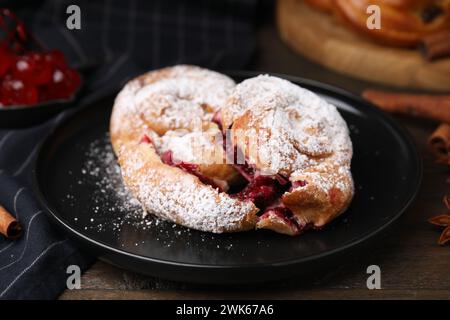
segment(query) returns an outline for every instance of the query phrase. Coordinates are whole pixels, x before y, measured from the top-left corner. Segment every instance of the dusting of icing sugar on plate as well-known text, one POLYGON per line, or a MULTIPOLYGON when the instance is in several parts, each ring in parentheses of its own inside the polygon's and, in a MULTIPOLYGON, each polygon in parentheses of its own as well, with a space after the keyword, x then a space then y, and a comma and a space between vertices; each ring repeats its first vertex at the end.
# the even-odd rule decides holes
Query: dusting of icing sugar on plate
MULTIPOLYGON (((76 181, 76 185, 94 185, 95 189, 91 197, 92 201, 92 208, 86 220, 79 217, 73 217, 73 223, 80 224, 83 219, 85 224, 79 226, 83 230, 88 230, 98 233, 114 231, 119 236, 124 228, 130 227, 139 232, 147 232, 164 247, 170 248, 179 236, 190 239, 192 230, 167 221, 162 220, 155 216, 145 214, 140 204, 130 193, 123 184, 119 165, 111 147, 109 134, 105 133, 104 137, 94 140, 86 147, 84 163, 80 171, 82 177, 76 181)), ((232 235, 228 235, 229 240, 221 240, 221 245, 215 245, 217 250, 233 250, 235 241, 232 235)), ((75 194, 67 193, 62 202, 75 207, 77 199, 75 194)), ((201 233, 201 242, 215 242, 215 235, 207 233, 201 233)), ((137 247, 144 245, 144 241, 136 241, 131 244, 137 247)), ((195 245, 187 241, 185 245, 190 246, 195 245)), ((269 243, 261 243, 261 246, 267 246, 269 243)), ((122 247, 130 244, 122 243, 122 247)))

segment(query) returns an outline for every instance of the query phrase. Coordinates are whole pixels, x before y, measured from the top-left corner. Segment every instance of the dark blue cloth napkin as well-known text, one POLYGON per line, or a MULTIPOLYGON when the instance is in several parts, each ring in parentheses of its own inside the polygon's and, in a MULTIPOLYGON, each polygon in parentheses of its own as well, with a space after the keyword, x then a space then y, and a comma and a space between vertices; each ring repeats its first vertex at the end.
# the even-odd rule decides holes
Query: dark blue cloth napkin
MULTIPOLYGON (((85 92, 78 104, 82 106, 108 94, 114 94, 129 78, 148 70, 180 63, 196 64, 214 69, 239 69, 248 63, 255 47, 254 22, 257 0, 189 1, 162 0, 148 1, 133 0, 129 1, 114 0, 94 1, 6 1, 0 5, 14 10, 26 23, 37 39, 48 48, 58 48, 63 50, 71 64, 83 71, 85 80, 85 92), (81 9, 81 30, 67 30, 66 25, 66 7, 76 3, 81 9)), ((81 251, 72 241, 54 229, 34 197, 31 182, 31 172, 34 158, 38 150, 38 143, 56 126, 74 111, 68 110, 45 123, 32 128, 17 130, 0 130, 0 203, 10 211, 24 225, 24 234, 19 240, 13 241, 0 237, 0 299, 55 299, 66 287, 66 270, 69 265, 78 265, 83 271, 94 261, 93 257, 81 251)))

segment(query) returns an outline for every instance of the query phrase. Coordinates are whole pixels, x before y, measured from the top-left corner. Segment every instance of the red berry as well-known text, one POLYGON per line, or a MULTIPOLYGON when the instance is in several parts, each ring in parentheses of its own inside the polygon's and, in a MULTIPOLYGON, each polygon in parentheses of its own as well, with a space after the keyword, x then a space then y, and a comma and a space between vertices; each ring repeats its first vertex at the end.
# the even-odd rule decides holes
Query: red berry
POLYGON ((263 208, 270 204, 273 200, 274 201, 277 195, 279 187, 276 180, 269 177, 261 176, 257 176, 242 190, 238 194, 234 195, 243 200, 249 200, 255 203, 256 207, 263 208))
POLYGON ((38 103, 38 92, 35 86, 26 83, 19 79, 15 79, 8 76, 2 81, 0 89, 1 103, 6 106, 11 105, 30 105, 38 103))
POLYGON ((295 189, 299 187, 303 187, 307 185, 307 181, 303 180, 297 180, 299 181, 294 181, 292 184, 292 189, 295 189))
POLYGON ((68 69, 60 69, 58 68, 53 71, 52 79, 46 87, 45 90, 45 97, 48 99, 61 99, 70 98, 74 92, 80 85, 80 78, 78 74, 75 70, 67 68, 68 69))
POLYGON ((153 144, 152 143, 152 141, 150 137, 146 134, 144 134, 141 139, 139 143, 153 144))
POLYGON ((0 46, 0 78, 4 76, 13 64, 15 59, 14 56, 8 48, 4 46, 0 46))
POLYGON ((170 150, 169 150, 165 152, 161 155, 161 158, 162 162, 168 165, 174 165, 174 163, 172 155, 172 151, 170 150))
POLYGON ((53 69, 51 64, 45 60, 43 55, 39 53, 29 53, 18 58, 13 68, 13 74, 14 78, 20 79, 27 82, 31 83, 35 85, 42 85, 50 82, 52 74, 53 69))
POLYGON ((44 57, 46 61, 50 63, 55 67, 63 68, 67 68, 67 66, 63 52, 59 50, 55 49, 56 50, 53 50, 46 52, 44 57))

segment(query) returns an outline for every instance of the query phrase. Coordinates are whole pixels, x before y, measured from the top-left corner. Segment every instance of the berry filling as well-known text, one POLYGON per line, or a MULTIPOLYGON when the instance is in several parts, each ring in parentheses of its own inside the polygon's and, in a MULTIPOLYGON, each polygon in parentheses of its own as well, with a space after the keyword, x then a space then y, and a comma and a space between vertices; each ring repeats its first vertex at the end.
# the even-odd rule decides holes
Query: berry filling
POLYGON ((152 144, 152 140, 147 136, 149 135, 144 134, 141 139, 140 142, 141 143, 152 144))
MULTIPOLYGON (((227 184, 224 188, 220 182, 205 176, 199 172, 198 165, 184 162, 175 162, 173 158, 173 153, 169 150, 160 155, 162 162, 168 165, 180 168, 185 171, 198 177, 202 183, 210 185, 222 192, 227 192, 231 197, 236 198, 242 201, 251 201, 260 209, 260 213, 258 225, 263 228, 267 226, 276 231, 292 235, 297 235, 309 229, 312 225, 302 223, 297 220, 291 210, 282 203, 281 198, 283 194, 296 188, 306 186, 307 182, 302 180, 291 183, 288 179, 279 174, 270 176, 261 174, 257 169, 246 161, 242 164, 238 164, 238 159, 244 159, 243 155, 237 147, 233 148, 229 148, 225 133, 223 139, 223 146, 227 153, 228 159, 232 159, 233 166, 240 175, 245 179, 246 184, 229 189, 227 184), (231 155, 229 152, 230 149, 234 151, 231 155), (270 220, 273 223, 267 224, 270 220)), ((216 112, 211 120, 218 124, 222 128, 220 112, 216 112)), ((142 142, 150 143, 151 141, 145 134, 141 141, 142 142)))
POLYGON ((290 181, 281 175, 279 174, 277 174, 274 176, 275 178, 278 182, 280 184, 283 186, 285 186, 290 183, 290 181))
MULTIPOLYGON (((235 193, 230 193, 230 196, 237 198, 243 201, 251 201, 260 209, 259 226, 264 228, 266 220, 272 221, 270 228, 278 232, 284 233, 292 235, 297 235, 307 230, 311 226, 298 223, 294 216, 293 212, 282 203, 281 197, 286 191, 290 191, 294 188, 307 185, 306 181, 297 181, 292 183, 286 178, 279 174, 271 176, 263 175, 246 161, 244 164, 233 164, 234 167, 248 182, 243 189, 235 193)), ((235 155, 240 151, 235 149, 235 155)))
MULTIPOLYGON (((228 159, 233 159, 232 163, 236 170, 247 182, 244 188, 234 193, 229 192, 230 196, 235 197, 241 200, 253 202, 260 210, 260 215, 259 220, 263 221, 271 216, 276 216, 280 222, 289 227, 290 231, 291 235, 302 233, 306 228, 302 226, 294 219, 294 215, 290 209, 284 206, 281 200, 281 196, 286 192, 298 187, 306 185, 306 181, 297 181, 292 183, 280 174, 276 174, 272 176, 261 175, 255 167, 250 165, 246 159, 243 164, 239 164, 238 159, 245 158, 240 149, 236 147, 232 148, 228 147, 227 136, 225 133, 223 137, 224 148, 226 151, 233 150, 233 155, 227 154, 228 159)), ((221 114, 219 109, 212 119, 222 128, 221 119, 221 114)))
POLYGON ((261 209, 265 208, 274 202, 280 195, 280 187, 275 179, 268 177, 262 176, 258 176, 249 182, 242 190, 235 194, 230 195, 244 201, 252 201, 257 207, 261 209))
POLYGON ((240 175, 245 178, 245 180, 249 183, 253 181, 255 176, 255 169, 250 166, 247 164, 242 165, 240 164, 233 164, 233 166, 240 175))
POLYGON ((289 187, 289 192, 291 192, 295 189, 301 187, 303 187, 307 185, 307 182, 303 180, 300 180, 292 182, 290 188, 289 187))
POLYGON ((212 122, 217 124, 222 131, 221 111, 219 108, 219 110, 215 112, 211 120, 212 122))

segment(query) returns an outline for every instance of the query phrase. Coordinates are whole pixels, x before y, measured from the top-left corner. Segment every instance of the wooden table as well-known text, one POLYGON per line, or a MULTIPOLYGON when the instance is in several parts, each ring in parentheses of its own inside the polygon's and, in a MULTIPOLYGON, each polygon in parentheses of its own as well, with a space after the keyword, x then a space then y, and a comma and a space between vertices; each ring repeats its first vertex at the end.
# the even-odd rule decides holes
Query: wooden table
MULTIPOLYGON (((225 298, 286 299, 308 299, 413 298, 425 298, 450 299, 450 247, 441 247, 437 245, 438 231, 428 224, 426 219, 445 211, 441 201, 444 194, 450 194, 450 185, 446 183, 446 178, 449 174, 448 169, 434 163, 433 159, 427 150, 426 139, 435 127, 435 124, 422 121, 397 118, 400 124, 405 126, 413 137, 419 148, 424 161, 424 178, 422 188, 415 202, 391 231, 382 241, 371 246, 370 254, 356 256, 344 262, 333 271, 318 276, 307 283, 302 280, 294 279, 277 284, 272 284, 257 288, 224 288, 182 284, 146 277, 114 267, 99 261, 83 275, 80 290, 67 290, 61 295, 61 299, 217 299, 225 298), (366 267, 373 264, 380 265, 382 290, 367 290, 366 285, 366 267)), ((281 43, 272 22, 268 22, 260 28, 258 53, 251 69, 263 71, 285 73, 314 79, 342 87, 358 94, 362 89, 375 85, 351 79, 329 71, 298 56, 281 43)))

